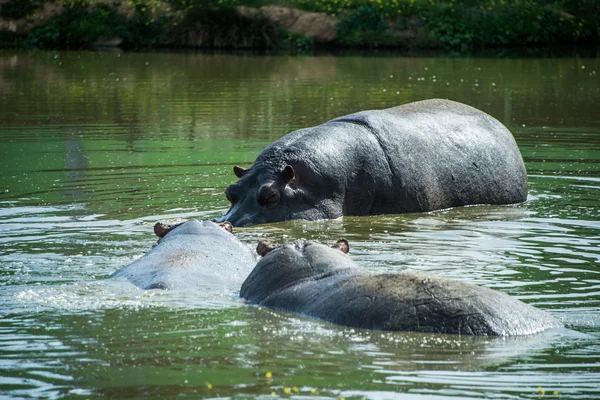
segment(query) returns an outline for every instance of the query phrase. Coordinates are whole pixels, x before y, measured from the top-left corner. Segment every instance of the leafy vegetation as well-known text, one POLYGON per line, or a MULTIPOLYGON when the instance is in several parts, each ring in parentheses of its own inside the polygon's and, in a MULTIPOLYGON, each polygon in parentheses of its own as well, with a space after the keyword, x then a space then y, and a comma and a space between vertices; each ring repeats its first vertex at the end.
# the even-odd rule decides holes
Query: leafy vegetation
POLYGON ((264 48, 277 47, 278 33, 274 26, 263 18, 249 18, 238 14, 232 4, 223 4, 216 6, 217 1, 196 1, 176 0, 185 2, 177 7, 183 16, 173 34, 178 38, 178 43, 186 45, 185 35, 191 30, 199 33, 202 45, 210 47, 245 47, 264 48))
POLYGON ((356 45, 399 44, 397 32, 410 28, 421 30, 423 35, 427 37, 426 43, 441 47, 466 50, 489 47, 516 45, 534 45, 600 41, 600 1, 594 0, 313 0, 288 0, 288 4, 307 10, 323 12, 340 17, 338 33, 342 43, 356 45), (387 27, 383 29, 365 28, 356 16, 360 14, 364 15, 366 20, 372 21, 372 17, 367 15, 367 8, 369 14, 374 16, 376 12, 387 21, 387 27))
POLYGON ((37 0, 7 0, 0 8, 0 17, 11 19, 18 19, 27 17, 30 14, 37 8, 41 5, 41 1, 37 0))
POLYGON ((337 32, 338 32, 339 41, 345 44, 352 45, 369 45, 390 44, 392 40, 391 32, 388 28, 384 15, 378 8, 371 5, 364 5, 350 11, 347 16, 339 21, 337 32))
POLYGON ((61 2, 65 11, 40 25, 29 34, 26 43, 34 47, 84 46, 99 40, 118 37, 124 40, 124 45, 131 47, 174 46, 239 47, 271 48, 287 47, 295 51, 305 51, 314 47, 313 39, 278 29, 264 18, 241 16, 234 8, 238 6, 255 7, 266 5, 279 5, 326 13, 338 18, 338 44, 344 46, 401 46, 410 45, 466 50, 503 46, 523 46, 591 42, 600 43, 600 1, 594 0, 9 0, 2 4, 0 16, 7 19, 31 18, 45 1, 61 2), (414 39, 412 44, 407 37, 414 39))

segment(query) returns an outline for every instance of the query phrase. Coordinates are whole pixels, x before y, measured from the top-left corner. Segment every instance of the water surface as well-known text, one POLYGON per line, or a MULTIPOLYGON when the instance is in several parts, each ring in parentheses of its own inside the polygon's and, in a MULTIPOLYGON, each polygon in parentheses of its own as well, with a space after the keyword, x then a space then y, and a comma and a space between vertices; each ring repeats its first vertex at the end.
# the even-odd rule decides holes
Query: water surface
POLYGON ((184 53, 36 52, 0 51, 0 398, 175 398, 302 396, 324 398, 418 399, 465 398, 561 398, 586 399, 600 397, 600 91, 598 58, 488 58, 340 56, 298 57, 184 53), (492 338, 353 330, 289 314, 248 306, 232 292, 190 292, 142 291, 125 282, 105 281, 109 274, 147 252, 154 241, 153 222, 173 218, 211 218, 222 214, 228 207, 222 190, 234 180, 233 165, 248 166, 265 146, 289 132, 359 110, 382 108, 433 97, 448 98, 473 105, 496 117, 513 131, 527 165, 530 189, 529 201, 523 205, 466 207, 423 214, 349 217, 334 221, 295 221, 238 229, 236 235, 250 247, 263 238, 279 243, 304 237, 328 243, 345 236, 351 243, 351 257, 372 271, 420 270, 497 289, 554 314, 569 328, 526 337, 492 338))

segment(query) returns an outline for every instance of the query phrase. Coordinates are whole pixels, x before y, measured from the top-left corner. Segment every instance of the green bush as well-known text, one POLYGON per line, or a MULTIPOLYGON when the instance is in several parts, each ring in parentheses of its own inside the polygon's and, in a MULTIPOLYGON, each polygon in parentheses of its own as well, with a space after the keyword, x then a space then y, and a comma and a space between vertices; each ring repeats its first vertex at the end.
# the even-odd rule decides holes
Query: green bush
POLYGON ((145 11, 137 10, 134 16, 125 21, 124 25, 120 25, 118 36, 122 37, 125 41, 125 46, 132 48, 145 48, 162 45, 169 33, 171 28, 168 17, 164 16, 154 20, 146 9, 145 11))
POLYGON ((232 5, 222 5, 218 7, 209 6, 211 2, 206 3, 202 0, 196 0, 185 8, 184 17, 178 24, 173 36, 183 37, 189 30, 197 30, 202 36, 202 41, 208 46, 236 48, 241 47, 273 48, 278 46, 280 36, 275 27, 266 18, 249 18, 239 15, 232 5))
POLYGON ((278 32, 279 40, 283 45, 280 47, 286 48, 291 52, 295 54, 311 54, 314 50, 314 38, 305 36, 301 34, 293 33, 281 28, 278 32))
POLYGON ((30 33, 27 42, 31 47, 85 47, 98 40, 107 39, 118 37, 123 38, 127 47, 147 47, 161 44, 167 31, 167 17, 161 17, 155 22, 145 8, 138 8, 133 16, 129 18, 117 13, 114 9, 103 3, 96 3, 93 7, 81 2, 72 2, 65 8, 64 12, 46 24, 39 27, 30 33))
POLYGON ((345 44, 357 46, 375 46, 389 44, 392 38, 391 33, 386 23, 385 17, 376 7, 370 6, 360 6, 350 12, 339 20, 338 24, 337 33, 339 41, 345 44))
MULTIPOLYGON (((194 44, 219 47, 258 47, 263 48, 286 47, 294 51, 307 51, 315 46, 311 38, 279 31, 266 19, 241 17, 234 8, 240 5, 256 7, 271 4, 289 6, 336 15, 338 19, 338 43, 345 46, 403 46, 399 32, 410 28, 414 43, 468 51, 487 47, 553 44, 584 42, 600 43, 600 0, 165 0, 158 2, 151 0, 134 0, 135 14, 128 17, 118 14, 112 5, 88 0, 53 0, 65 3, 64 14, 35 29, 27 41, 30 45, 40 47, 73 46, 85 46, 99 39, 122 37, 128 47, 149 47, 167 44, 187 45, 192 31, 195 35, 194 44), (159 3, 162 10, 153 10, 159 3)), ((0 9, 0 16, 11 19, 29 16, 46 0, 7 0, 0 9)))
POLYGON ((60 27, 62 44, 69 45, 84 45, 95 41, 99 39, 109 39, 118 36, 123 36, 127 30, 127 22, 125 18, 114 11, 105 4, 98 4, 90 9, 83 6, 76 5, 65 9, 65 11, 55 22, 60 27))
POLYGON ((5 31, 0 31, 0 48, 15 48, 23 47, 27 44, 23 42, 21 36, 13 32, 5 31))
POLYGON ((58 47, 60 43, 60 30, 57 24, 53 23, 50 23, 36 28, 27 36, 27 44, 32 47, 39 48, 51 48, 58 47))
POLYGON ((31 14, 35 9, 39 7, 41 0, 8 0, 0 6, 0 16, 9 19, 17 19, 24 18, 31 14))
POLYGON ((556 8, 556 4, 547 5, 523 2, 518 5, 497 5, 493 7, 485 7, 469 5, 465 1, 455 4, 436 4, 422 13, 425 23, 430 35, 443 47, 462 50, 511 45, 536 45, 571 42, 578 39, 578 27, 577 18, 567 14, 556 8))

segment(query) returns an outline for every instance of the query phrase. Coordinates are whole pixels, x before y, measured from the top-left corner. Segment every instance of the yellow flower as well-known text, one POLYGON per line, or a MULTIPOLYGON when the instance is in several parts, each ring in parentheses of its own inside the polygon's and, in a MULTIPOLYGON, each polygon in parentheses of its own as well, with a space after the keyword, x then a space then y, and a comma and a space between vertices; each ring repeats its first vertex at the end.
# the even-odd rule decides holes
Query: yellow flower
POLYGON ((213 385, 209 383, 208 382, 207 387, 210 391, 213 387, 213 385))
POLYGON ((272 374, 271 372, 267 372, 266 371, 265 376, 267 379, 271 379, 272 378, 272 374))
POLYGON ((293 386, 292 390, 296 393, 300 392, 299 391, 299 388, 297 386, 293 386))
POLYGON ((288 395, 291 393, 291 389, 287 387, 284 388, 284 393, 288 395))

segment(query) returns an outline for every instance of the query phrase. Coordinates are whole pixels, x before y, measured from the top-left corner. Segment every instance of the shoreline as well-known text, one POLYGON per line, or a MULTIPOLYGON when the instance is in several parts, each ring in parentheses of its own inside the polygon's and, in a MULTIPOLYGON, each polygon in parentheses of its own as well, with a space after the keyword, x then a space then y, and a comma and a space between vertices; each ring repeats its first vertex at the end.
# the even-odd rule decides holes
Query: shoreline
MULTIPOLYGON (((252 7, 241 3, 257 3, 250 0, 172 0, 168 2, 157 0, 34 0, 0 0, 0 48, 36 48, 81 49, 98 47, 131 49, 184 50, 229 49, 280 50, 290 53, 310 53, 334 49, 339 51, 360 49, 427 52, 440 50, 461 53, 488 51, 504 51, 517 48, 597 48, 600 41, 600 4, 598 14, 577 17, 562 10, 540 7, 533 9, 517 5, 487 12, 480 5, 468 7, 457 0, 457 6, 416 0, 420 6, 407 9, 378 8, 370 4, 339 10, 338 14, 313 11, 261 1, 266 4, 252 7), (545 23, 529 23, 534 16, 545 23), (511 18, 521 18, 511 22, 514 26, 507 25, 511 18), (22 4, 30 4, 30 10, 22 4)), ((483 5, 487 0, 475 0, 483 5)), ((513 0, 525 4, 528 0, 513 0)))

